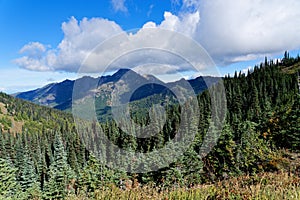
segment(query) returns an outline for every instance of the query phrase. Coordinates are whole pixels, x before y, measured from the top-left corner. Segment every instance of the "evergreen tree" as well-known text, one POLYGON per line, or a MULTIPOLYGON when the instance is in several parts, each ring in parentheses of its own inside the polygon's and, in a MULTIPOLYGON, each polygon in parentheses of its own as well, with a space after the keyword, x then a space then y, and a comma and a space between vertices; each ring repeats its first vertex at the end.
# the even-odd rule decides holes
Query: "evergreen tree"
POLYGON ((22 191, 26 193, 27 198, 39 197, 40 195, 40 183, 38 180, 38 176, 37 176, 34 164, 30 156, 29 155, 27 147, 25 147, 25 150, 22 159, 22 163, 23 163, 20 167, 20 172, 18 180, 21 186, 22 191))
POLYGON ((51 163, 49 170, 49 179, 45 186, 45 191, 44 195, 45 199, 64 199, 68 193, 72 192, 71 189, 73 189, 68 187, 70 183, 72 178, 74 179, 74 173, 71 168, 67 162, 67 156, 65 152, 64 146, 60 137, 59 134, 55 134, 54 149, 54 159, 53 163, 51 163))
POLYGON ((0 158, 0 199, 15 199, 19 191, 19 187, 18 183, 16 179, 16 175, 17 169, 14 167, 13 166, 8 159, 6 159, 0 158))
POLYGON ((0 126, 0 158, 4 158, 8 155, 7 154, 5 147, 5 143, 4 139, 5 139, 3 136, 2 131, 0 126))
POLYGON ((100 169, 101 171, 102 167, 96 157, 91 154, 89 157, 89 159, 86 165, 80 174, 79 183, 78 183, 80 190, 84 191, 86 194, 90 194, 93 195, 96 189, 99 189, 103 180, 103 179, 100 169))
POLYGON ((246 122, 241 122, 240 131, 242 132, 241 137, 238 144, 237 143, 236 165, 237 169, 243 171, 241 172, 251 173, 257 171, 258 169, 257 163, 262 163, 269 159, 270 155, 270 149, 263 139, 260 138, 260 133, 256 131, 257 124, 253 122, 249 121, 244 121, 246 122))

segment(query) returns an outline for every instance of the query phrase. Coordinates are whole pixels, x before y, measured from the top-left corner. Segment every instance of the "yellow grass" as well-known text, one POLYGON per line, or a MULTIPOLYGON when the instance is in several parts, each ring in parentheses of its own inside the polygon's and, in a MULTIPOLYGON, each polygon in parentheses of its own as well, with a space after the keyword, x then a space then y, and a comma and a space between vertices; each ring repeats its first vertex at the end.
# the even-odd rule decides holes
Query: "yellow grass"
POLYGON ((179 188, 167 190, 166 189, 162 190, 156 187, 156 188, 146 186, 141 188, 137 188, 129 190, 123 190, 113 186, 101 189, 100 189, 95 193, 94 198, 89 198, 84 194, 73 196, 69 196, 68 200, 100 199, 126 199, 146 200, 150 199, 173 200, 178 200, 193 199, 197 200, 206 199, 251 199, 260 200, 265 199, 296 200, 300 199, 300 176, 286 172, 279 172, 277 173, 263 173, 250 176, 248 175, 236 177, 213 184, 209 184, 199 185, 193 188, 179 188))
MULTIPOLYGON (((12 124, 12 125, 9 129, 10 133, 16 134, 17 133, 22 133, 22 128, 24 124, 24 122, 23 121, 19 121, 15 120, 16 119, 12 116, 8 116, 7 113, 8 113, 6 107, 4 106, 6 105, 1 102, 0 103, 0 118, 4 116, 11 120, 12 124)), ((4 130, 2 125, 0 122, 0 127, 2 130, 2 132, 6 132, 8 131, 4 130)))

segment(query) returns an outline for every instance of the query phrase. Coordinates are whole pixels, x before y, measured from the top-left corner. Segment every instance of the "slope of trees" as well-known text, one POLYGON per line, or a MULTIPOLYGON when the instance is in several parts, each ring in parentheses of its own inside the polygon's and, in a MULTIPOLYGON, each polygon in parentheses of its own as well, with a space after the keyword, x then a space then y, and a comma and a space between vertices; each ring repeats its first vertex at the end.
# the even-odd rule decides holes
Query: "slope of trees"
MULTIPOLYGON (((199 157, 200 150, 211 120, 211 98, 209 92, 205 91, 198 95, 199 111, 199 121, 194 120, 194 110, 188 110, 189 114, 181 116, 182 106, 174 103, 165 107, 167 118, 162 130, 154 136, 144 139, 139 138, 134 135, 155 131, 160 125, 158 119, 152 129, 146 128, 131 129, 131 134, 124 133, 113 120, 102 124, 83 122, 85 126, 78 134, 72 115, 52 109, 35 105, 0 93, 0 100, 6 107, 8 114, 16 120, 24 122, 23 131, 19 134, 10 134, 8 129, 0 130, 0 198, 25 199, 39 198, 48 199, 63 199, 69 195, 84 194, 91 197, 96 197, 99 188, 104 188, 113 184, 123 188, 135 187, 140 184, 159 185, 163 187, 174 187, 189 186, 207 182, 212 182, 230 177, 239 175, 279 169, 277 149, 289 149, 293 151, 299 151, 300 146, 299 95, 296 73, 285 74, 282 70, 299 64, 300 58, 290 58, 287 53, 281 62, 266 61, 247 74, 237 73, 232 77, 226 76, 224 80, 227 102, 226 121, 216 145, 204 158, 199 157), (163 147, 167 144, 172 145, 172 139, 176 138, 176 132, 179 128, 179 124, 183 124, 183 128, 197 132, 192 144, 182 156, 168 166, 159 170, 146 173, 127 173, 126 158, 119 152, 101 142, 88 145, 88 141, 99 139, 99 133, 95 127, 99 126, 110 141, 121 148, 134 152, 149 152, 163 147), (86 147, 90 149, 93 144, 93 149, 101 149, 100 155, 107 160, 114 159, 124 164, 124 170, 116 170, 100 162, 86 147)), ((137 110, 130 114, 137 124, 146 125, 149 121, 149 116, 145 116, 143 105, 149 104, 151 97, 137 102, 132 102, 131 106, 137 110)), ((137 159, 135 168, 147 161, 137 159)), ((217 139, 213 130, 209 137, 212 141, 217 139)), ((188 101, 186 108, 192 108, 188 101)))

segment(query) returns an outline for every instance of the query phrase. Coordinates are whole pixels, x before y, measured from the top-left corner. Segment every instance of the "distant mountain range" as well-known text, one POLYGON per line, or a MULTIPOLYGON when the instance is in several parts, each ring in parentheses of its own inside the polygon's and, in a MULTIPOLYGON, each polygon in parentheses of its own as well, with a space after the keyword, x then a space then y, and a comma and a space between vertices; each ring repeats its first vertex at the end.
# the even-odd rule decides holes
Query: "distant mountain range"
POLYGON ((72 106, 72 100, 78 100, 96 96, 98 99, 102 99, 101 103, 103 108, 110 106, 110 101, 112 93, 118 88, 123 88, 120 94, 120 102, 136 101, 157 94, 163 94, 170 93, 175 88, 185 88, 189 87, 193 89, 196 95, 200 93, 216 82, 220 81, 220 78, 216 77, 200 77, 191 80, 187 80, 182 79, 178 81, 169 83, 165 83, 152 75, 141 75, 129 69, 121 69, 112 75, 104 76, 96 78, 85 76, 76 80, 68 80, 58 83, 52 83, 37 89, 25 92, 18 93, 14 95, 15 97, 33 102, 37 104, 46 106, 62 110, 70 110, 72 106), (73 91, 74 85, 76 88, 76 96, 73 95, 73 91))

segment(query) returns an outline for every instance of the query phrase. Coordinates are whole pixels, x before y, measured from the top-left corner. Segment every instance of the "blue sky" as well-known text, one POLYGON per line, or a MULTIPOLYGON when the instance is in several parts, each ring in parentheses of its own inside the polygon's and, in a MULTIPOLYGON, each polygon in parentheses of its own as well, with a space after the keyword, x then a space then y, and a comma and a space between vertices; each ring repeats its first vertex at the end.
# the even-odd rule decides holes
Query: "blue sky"
MULTIPOLYGON (((217 65, 221 75, 232 73, 236 70, 243 70, 260 62, 266 56, 270 58, 280 58, 285 50, 290 50, 294 56, 299 52, 300 44, 298 33, 300 33, 300 3, 296 0, 288 0, 284 2, 277 0, 271 0, 267 2, 256 0, 252 1, 246 0, 241 3, 231 0, 203 0, 199 1, 195 0, 41 0, 0 0, 0 91, 11 93, 37 88, 51 82, 57 82, 66 79, 75 79, 78 75, 78 66, 87 54, 76 54, 80 52, 86 52, 113 35, 133 29, 144 29, 144 27, 161 28, 177 32, 191 38, 204 47, 217 65)), ((147 40, 141 33, 133 33, 136 38, 147 40)), ((188 76, 193 74, 180 69, 182 73, 188 76)), ((171 48, 172 44, 166 44, 167 48, 171 48)), ((112 48, 112 52, 116 51, 112 48)))

